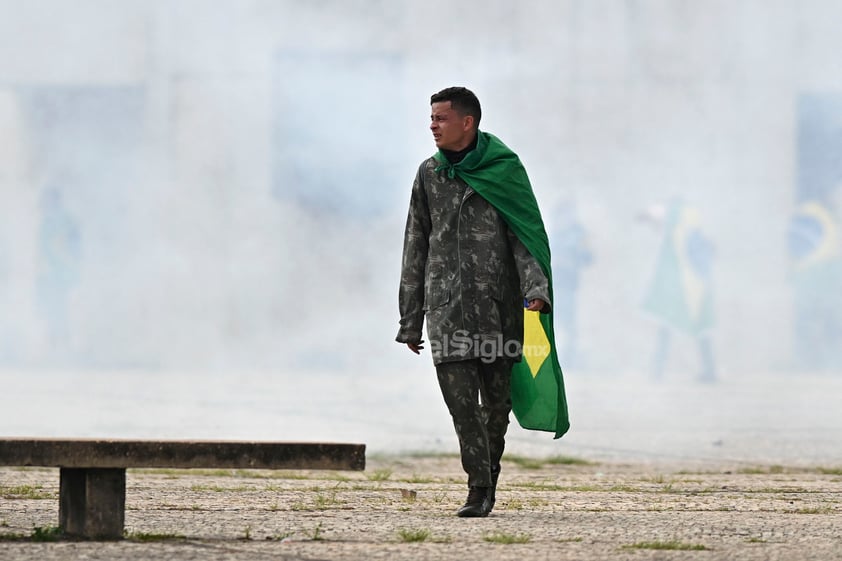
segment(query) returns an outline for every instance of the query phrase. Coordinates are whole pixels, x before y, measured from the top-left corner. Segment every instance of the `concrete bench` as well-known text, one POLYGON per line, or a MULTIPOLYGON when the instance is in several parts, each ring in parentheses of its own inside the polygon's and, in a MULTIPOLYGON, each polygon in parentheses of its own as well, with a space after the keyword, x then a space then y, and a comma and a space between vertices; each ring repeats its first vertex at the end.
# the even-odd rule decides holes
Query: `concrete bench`
POLYGON ((365 444, 270 442, 113 440, 40 439, 0 438, 0 466, 43 466, 60 468, 59 527, 66 536, 94 539, 121 539, 124 533, 126 468, 282 469, 365 470, 365 444))

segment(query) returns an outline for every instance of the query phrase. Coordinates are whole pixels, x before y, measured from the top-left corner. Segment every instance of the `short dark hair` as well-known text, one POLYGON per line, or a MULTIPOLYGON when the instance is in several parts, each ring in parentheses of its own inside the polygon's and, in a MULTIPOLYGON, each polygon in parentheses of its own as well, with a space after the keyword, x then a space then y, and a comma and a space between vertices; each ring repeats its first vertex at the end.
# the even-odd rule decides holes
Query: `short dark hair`
POLYGON ((434 103, 450 101, 452 108, 461 115, 469 115, 473 117, 475 127, 478 127, 481 117, 481 108, 479 100, 473 92, 464 87, 448 87, 432 95, 430 101, 431 105, 434 103))

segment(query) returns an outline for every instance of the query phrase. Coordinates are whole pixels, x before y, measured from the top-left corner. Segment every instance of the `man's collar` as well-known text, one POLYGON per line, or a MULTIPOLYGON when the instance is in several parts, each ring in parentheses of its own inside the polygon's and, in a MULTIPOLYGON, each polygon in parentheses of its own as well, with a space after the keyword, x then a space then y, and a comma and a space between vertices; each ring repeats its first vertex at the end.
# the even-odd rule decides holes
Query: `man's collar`
POLYGON ((477 147, 478 138, 478 134, 475 134, 471 143, 461 150, 455 151, 442 149, 440 150, 450 164, 456 164, 462 161, 466 155, 477 147))

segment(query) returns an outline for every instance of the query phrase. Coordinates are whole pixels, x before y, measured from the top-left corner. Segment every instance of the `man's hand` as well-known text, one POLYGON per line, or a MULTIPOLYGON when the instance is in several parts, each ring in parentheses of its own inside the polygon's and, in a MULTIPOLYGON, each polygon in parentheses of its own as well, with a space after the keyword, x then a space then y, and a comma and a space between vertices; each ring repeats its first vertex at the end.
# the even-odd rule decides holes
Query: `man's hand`
POLYGON ((540 312, 544 308, 546 304, 543 300, 539 299, 534 299, 529 301, 526 309, 532 311, 536 311, 540 312))
POLYGON ((423 345, 424 341, 422 340, 417 343, 406 343, 407 347, 414 353, 416 354, 420 354, 420 351, 424 349, 423 345))

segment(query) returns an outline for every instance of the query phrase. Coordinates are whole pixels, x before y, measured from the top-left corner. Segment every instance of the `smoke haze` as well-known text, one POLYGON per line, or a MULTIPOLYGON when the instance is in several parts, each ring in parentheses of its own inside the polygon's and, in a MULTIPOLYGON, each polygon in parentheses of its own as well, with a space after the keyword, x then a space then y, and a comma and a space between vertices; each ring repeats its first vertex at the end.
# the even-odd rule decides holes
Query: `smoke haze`
POLYGON ((482 129, 495 134, 519 154, 529 172, 550 236, 556 282, 557 327, 573 428, 562 441, 512 427, 511 450, 550 454, 784 461, 842 461, 833 437, 842 427, 836 399, 842 386, 842 255, 840 251, 842 122, 841 5, 830 1, 690 1, 535 0, 527 2, 357 1, 42 1, 0 1, 0 434, 15 435, 346 440, 367 442, 372 450, 457 449, 428 353, 417 358, 395 342, 400 254, 410 187, 419 163, 435 151, 428 128, 429 95, 452 84, 470 87, 483 103, 482 129), (680 293, 710 312, 703 334, 664 322, 653 310, 669 307, 659 284, 666 242, 679 238, 680 293), (712 384, 697 381, 707 372, 716 374, 712 384))

